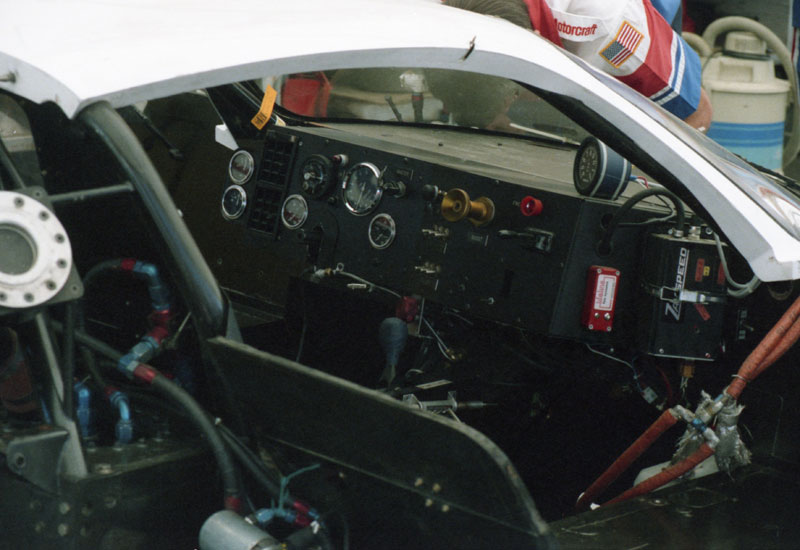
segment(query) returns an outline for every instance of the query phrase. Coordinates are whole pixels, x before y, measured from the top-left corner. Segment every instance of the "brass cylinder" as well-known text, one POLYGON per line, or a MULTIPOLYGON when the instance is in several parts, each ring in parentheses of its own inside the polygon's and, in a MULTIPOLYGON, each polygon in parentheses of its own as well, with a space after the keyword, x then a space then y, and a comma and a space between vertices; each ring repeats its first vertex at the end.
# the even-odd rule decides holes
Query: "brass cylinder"
POLYGON ((493 219, 495 210, 493 202, 488 197, 480 197, 472 202, 467 192, 458 188, 453 188, 444 195, 441 205, 441 211, 442 215, 447 221, 454 222, 467 218, 476 226, 481 226, 489 223, 493 219))

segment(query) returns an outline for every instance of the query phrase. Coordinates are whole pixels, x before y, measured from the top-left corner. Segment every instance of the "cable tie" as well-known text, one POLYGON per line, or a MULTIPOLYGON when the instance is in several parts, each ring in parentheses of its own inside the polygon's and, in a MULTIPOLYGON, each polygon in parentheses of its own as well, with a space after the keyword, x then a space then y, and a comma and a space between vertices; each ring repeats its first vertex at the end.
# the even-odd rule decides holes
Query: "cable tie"
POLYGON ((750 381, 751 380, 747 378, 742 376, 737 373, 732 375, 732 378, 736 378, 740 379, 746 383, 749 383, 750 381))

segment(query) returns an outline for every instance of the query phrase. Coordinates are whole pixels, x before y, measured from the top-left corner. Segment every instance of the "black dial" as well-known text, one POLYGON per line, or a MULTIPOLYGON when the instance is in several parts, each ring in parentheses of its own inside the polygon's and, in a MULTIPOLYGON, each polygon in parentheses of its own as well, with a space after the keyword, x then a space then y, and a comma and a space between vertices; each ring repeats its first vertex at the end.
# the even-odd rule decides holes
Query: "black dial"
POLYGON ((579 192, 583 194, 589 194, 596 183, 600 173, 600 154, 599 143, 596 141, 587 141, 581 146, 576 155, 574 170, 574 183, 579 192))
POLYGON ((318 198, 323 196, 329 189, 335 178, 335 167, 332 161, 323 155, 313 155, 306 160, 301 169, 301 189, 304 194, 311 198, 318 198))
POLYGON ((396 226, 392 217, 388 214, 384 213, 380 213, 373 217, 369 224, 368 233, 369 242, 375 249, 384 249, 391 245, 395 238, 396 234, 396 226))
POLYGON ((242 216, 245 211, 247 204, 247 195, 244 189, 238 185, 231 185, 224 191, 221 202, 221 206, 223 217, 230 220, 234 220, 242 216))
POLYGON ((605 144, 593 136, 588 136, 581 144, 576 153, 573 171, 573 176, 575 188, 580 194, 597 198, 615 200, 625 189, 631 173, 631 165, 626 159, 611 149, 605 144))
POLYGON ((376 166, 370 163, 358 163, 348 170, 344 177, 342 185, 342 195, 345 206, 352 214, 360 216, 368 214, 378 206, 383 193, 381 182, 381 172, 376 166))

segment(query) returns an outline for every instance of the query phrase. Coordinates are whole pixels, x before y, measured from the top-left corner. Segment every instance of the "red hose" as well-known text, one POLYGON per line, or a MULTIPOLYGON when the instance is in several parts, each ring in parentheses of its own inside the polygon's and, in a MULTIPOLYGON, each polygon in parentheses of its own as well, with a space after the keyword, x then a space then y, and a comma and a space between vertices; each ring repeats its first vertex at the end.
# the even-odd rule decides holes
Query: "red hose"
POLYGON ((677 422, 676 416, 669 409, 664 411, 654 423, 625 451, 619 457, 605 472, 598 477, 595 481, 580 497, 575 505, 576 511, 584 511, 591 503, 600 494, 624 472, 629 468, 632 463, 660 437, 663 433, 677 422))
MULTIPOLYGON (((800 297, 798 297, 742 364, 735 378, 725 392, 734 399, 738 398, 748 382, 757 376, 770 365, 765 359, 769 359, 773 362, 779 355, 773 358, 774 351, 781 346, 789 332, 793 333, 792 328, 800 315, 800 297)), ((787 350, 795 341, 786 340, 787 350)))
POLYGON ((694 453, 682 461, 669 467, 652 477, 647 479, 604 504, 605 505, 621 502, 650 492, 677 478, 696 467, 700 463, 712 455, 715 451, 704 442, 694 453))
MULTIPOLYGON (((764 337, 758 345, 748 356, 742 364, 735 378, 726 391, 727 395, 736 400, 748 383, 759 375, 784 354, 800 337, 800 295, 764 337)), ((582 511, 623 472, 667 429, 677 422, 677 418, 668 409, 589 487, 576 504, 576 511, 582 511)), ((714 453, 714 449, 704 443, 689 457, 626 491, 605 504, 612 504, 645 494, 685 474, 714 453)))

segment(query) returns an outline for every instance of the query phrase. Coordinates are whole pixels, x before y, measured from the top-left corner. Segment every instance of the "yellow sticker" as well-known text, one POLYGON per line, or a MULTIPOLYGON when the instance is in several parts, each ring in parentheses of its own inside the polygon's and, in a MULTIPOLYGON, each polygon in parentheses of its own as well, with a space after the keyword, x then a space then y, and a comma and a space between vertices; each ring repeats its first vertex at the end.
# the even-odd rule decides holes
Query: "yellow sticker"
POLYGON ((703 270, 703 275, 704 277, 708 277, 711 273, 711 270, 710 266, 705 266, 703 270))
POLYGON ((265 90, 261 105, 258 112, 250 122, 259 130, 263 129, 269 120, 277 97, 277 91, 271 86, 269 84, 265 90))

